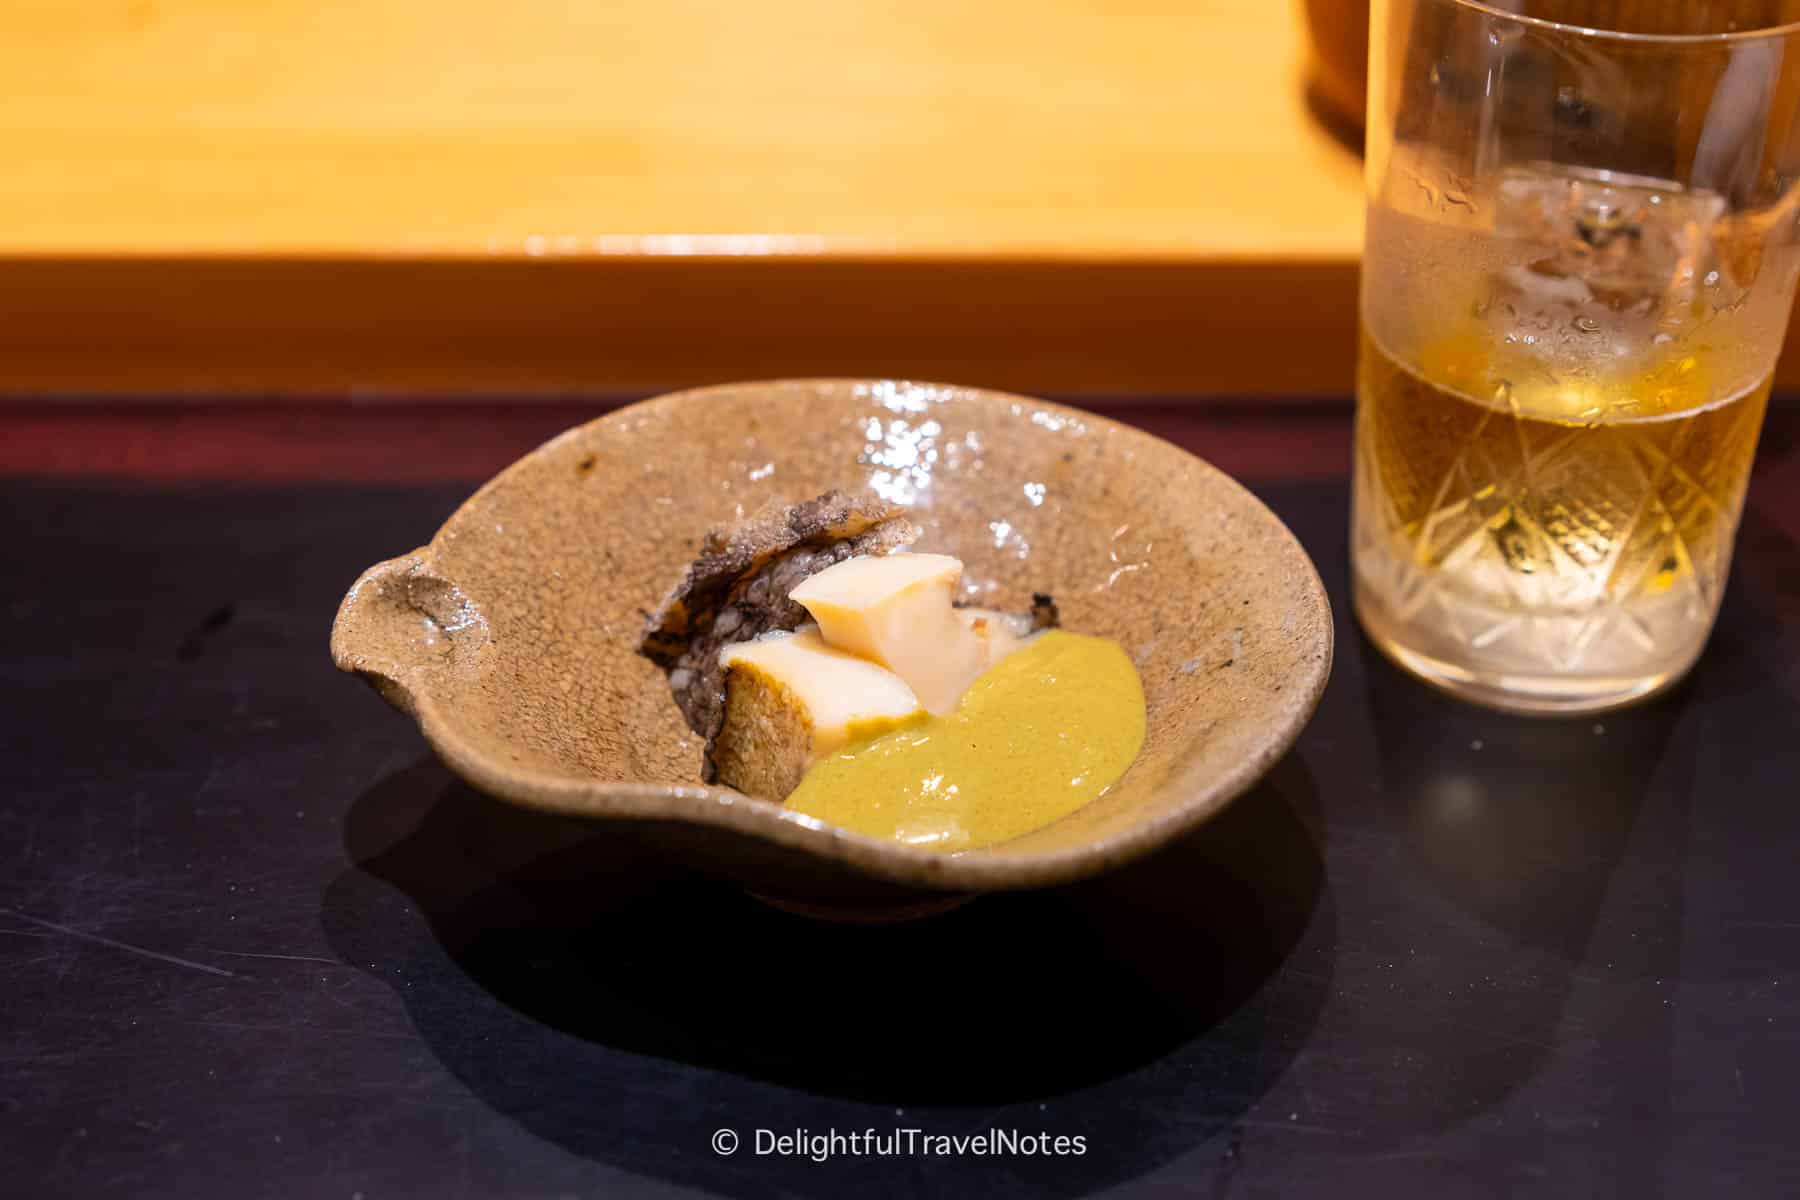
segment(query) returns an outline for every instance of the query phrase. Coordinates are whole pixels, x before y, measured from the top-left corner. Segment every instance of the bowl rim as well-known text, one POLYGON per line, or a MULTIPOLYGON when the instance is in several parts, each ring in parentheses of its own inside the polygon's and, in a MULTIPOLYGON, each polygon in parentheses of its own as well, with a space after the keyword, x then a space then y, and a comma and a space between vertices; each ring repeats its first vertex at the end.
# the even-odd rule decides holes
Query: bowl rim
POLYGON ((447 517, 425 547, 369 566, 346 593, 331 627, 331 654, 336 667, 369 681, 386 700, 415 719, 428 745, 453 772, 480 791, 505 803, 580 819, 663 821, 722 828, 808 854, 885 882, 943 891, 989 891, 1033 888, 1073 881, 1137 858, 1212 818, 1259 781, 1291 748, 1321 700, 1333 666, 1335 631, 1329 600, 1316 566, 1287 525, 1236 479, 1174 443, 1094 412, 1015 393, 945 383, 880 378, 823 377, 778 379, 709 385, 665 393, 626 405, 565 430, 521 456, 477 488, 447 517), (404 664, 367 653, 356 636, 359 605, 385 580, 420 571, 436 578, 434 550, 467 510, 559 446, 606 425, 623 424, 648 412, 692 404, 717 394, 761 390, 852 391, 887 385, 926 389, 969 402, 1017 407, 1103 429, 1113 438, 1186 457, 1225 484, 1241 504, 1267 521, 1283 548, 1305 568, 1296 602, 1311 609, 1322 640, 1321 653, 1303 658, 1258 751, 1217 772, 1168 811, 1101 838, 1051 851, 1016 853, 999 846, 945 854, 854 833, 732 789, 701 784, 647 784, 567 776, 496 762, 464 745, 427 680, 404 664))

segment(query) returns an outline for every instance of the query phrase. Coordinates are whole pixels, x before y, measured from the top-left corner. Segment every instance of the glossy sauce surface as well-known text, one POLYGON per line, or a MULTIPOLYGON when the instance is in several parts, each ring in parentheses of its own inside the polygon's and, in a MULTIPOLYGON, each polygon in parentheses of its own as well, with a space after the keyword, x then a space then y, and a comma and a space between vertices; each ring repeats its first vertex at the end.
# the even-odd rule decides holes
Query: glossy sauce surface
POLYGON ((1054 822, 1095 799, 1131 766, 1145 737, 1145 701, 1136 669, 1124 651, 1112 640, 1050 630, 979 677, 953 712, 852 744, 814 764, 786 802, 790 808, 847 830, 936 850, 953 851, 1000 843, 1054 822))

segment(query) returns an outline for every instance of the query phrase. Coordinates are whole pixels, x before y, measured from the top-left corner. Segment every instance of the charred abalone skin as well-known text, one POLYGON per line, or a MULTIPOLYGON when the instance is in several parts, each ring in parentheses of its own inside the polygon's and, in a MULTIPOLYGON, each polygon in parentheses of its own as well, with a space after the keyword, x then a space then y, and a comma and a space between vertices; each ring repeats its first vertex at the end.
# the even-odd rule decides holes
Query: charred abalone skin
POLYGON ((710 749, 723 721, 725 699, 724 672, 717 654, 721 647, 778 630, 792 630, 809 620, 804 608, 789 599, 789 591, 811 575, 851 556, 887 553, 916 541, 918 530, 900 509, 871 496, 835 491, 794 505, 771 504, 736 526, 710 531, 688 572, 648 620, 638 651, 665 670, 675 699, 689 727, 707 739, 708 753, 702 776, 710 783, 714 775, 710 749))

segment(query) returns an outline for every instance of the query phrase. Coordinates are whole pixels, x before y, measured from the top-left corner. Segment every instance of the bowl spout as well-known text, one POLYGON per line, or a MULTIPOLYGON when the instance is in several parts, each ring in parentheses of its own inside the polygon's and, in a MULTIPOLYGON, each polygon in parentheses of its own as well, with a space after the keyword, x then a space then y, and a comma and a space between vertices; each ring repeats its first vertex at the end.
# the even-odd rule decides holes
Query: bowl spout
POLYGON ((468 661, 488 640, 488 625, 482 613, 455 584, 437 572, 426 548, 373 565, 361 575, 342 601, 331 631, 331 653, 336 667, 365 679, 389 703, 407 714, 415 714, 419 677, 468 661))

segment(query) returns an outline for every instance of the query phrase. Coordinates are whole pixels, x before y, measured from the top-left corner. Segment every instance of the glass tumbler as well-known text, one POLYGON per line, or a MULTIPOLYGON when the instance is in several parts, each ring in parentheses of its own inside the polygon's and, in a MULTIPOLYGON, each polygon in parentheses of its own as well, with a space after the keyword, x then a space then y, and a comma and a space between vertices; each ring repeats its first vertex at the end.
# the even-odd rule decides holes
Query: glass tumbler
POLYGON ((1355 608, 1369 637, 1407 669, 1450 692, 1503 710, 1591 713, 1646 697, 1682 677, 1701 651, 1717 613, 1753 455, 1795 288, 1800 164, 1800 25, 1770 25, 1800 5, 1729 0, 1566 0, 1562 3, 1374 0, 1366 161, 1368 201, 1363 278, 1352 533, 1355 608))

